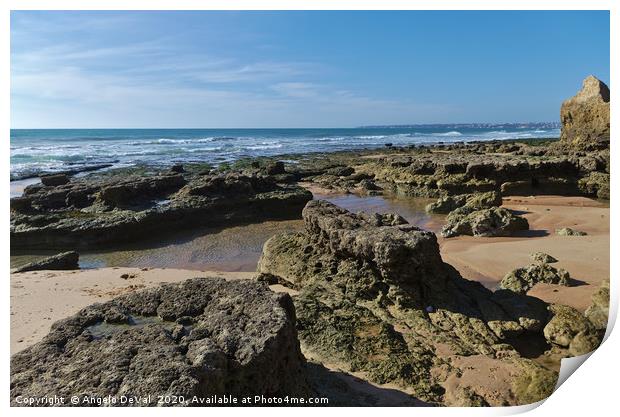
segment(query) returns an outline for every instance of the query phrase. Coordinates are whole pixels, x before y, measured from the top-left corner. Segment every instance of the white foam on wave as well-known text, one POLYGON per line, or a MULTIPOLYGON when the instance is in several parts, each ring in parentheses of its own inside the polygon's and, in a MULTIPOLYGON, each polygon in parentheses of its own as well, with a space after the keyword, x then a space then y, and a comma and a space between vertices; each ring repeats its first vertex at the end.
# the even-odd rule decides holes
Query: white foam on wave
POLYGON ((282 144, 265 144, 261 145, 248 146, 242 147, 247 150, 256 150, 273 149, 277 149, 282 148, 282 144))
POLYGON ((434 136, 450 137, 457 136, 462 136, 462 133, 457 131, 449 131, 451 132, 439 133, 433 133, 434 136))

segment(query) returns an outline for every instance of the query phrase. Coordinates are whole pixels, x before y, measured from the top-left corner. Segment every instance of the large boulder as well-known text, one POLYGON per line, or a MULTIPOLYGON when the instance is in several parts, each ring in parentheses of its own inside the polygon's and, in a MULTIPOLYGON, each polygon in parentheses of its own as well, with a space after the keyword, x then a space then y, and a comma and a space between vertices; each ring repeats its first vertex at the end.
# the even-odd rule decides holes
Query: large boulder
POLYGON ((548 342, 563 348, 568 348, 569 353, 573 356, 578 356, 593 351, 600 343, 599 335, 596 329, 593 325, 582 313, 571 307, 563 305, 554 304, 548 307, 552 317, 543 330, 544 335, 548 342))
POLYGON ((12 273, 17 273, 42 270, 72 270, 79 269, 79 254, 74 251, 68 251, 32 262, 26 264, 13 270, 12 273))
POLYGON ((570 274, 564 269, 558 269, 546 263, 538 262, 525 267, 518 268, 506 274, 500 283, 500 288, 507 289, 519 294, 525 294, 538 283, 554 284, 566 286, 570 286, 570 274))
POLYGON ((598 290, 592 296, 592 303, 585 312, 585 315, 598 330, 605 330, 607 326, 609 311, 610 294, 609 285, 609 280, 605 279, 601 284, 598 290))
POLYGON ((590 173, 578 181, 578 185, 581 191, 586 195, 603 199, 610 200, 610 174, 602 172, 590 172, 590 173))
POLYGON ((146 402, 137 405, 158 405, 158 395, 195 402, 190 403, 174 402, 160 405, 220 405, 212 402, 214 396, 233 396, 241 403, 241 398, 255 395, 268 397, 305 396, 309 393, 303 370, 303 360, 296 333, 294 308, 290 297, 283 293, 272 293, 265 284, 243 280, 231 281, 215 278, 196 278, 177 284, 169 284, 119 297, 111 301, 86 307, 73 316, 55 323, 42 341, 14 355, 11 359, 11 403, 17 405, 16 398, 57 396, 65 399, 66 405, 88 405, 87 398, 135 396, 146 402), (78 396, 76 404, 69 402, 70 396, 78 396))
POLYGON ((441 235, 448 238, 460 235, 480 236, 485 237, 510 236, 519 231, 528 230, 529 226, 527 219, 517 215, 508 209, 497 207, 477 210, 464 206, 451 212, 446 219, 446 223, 441 231, 441 235))
POLYGON ((509 291, 496 295, 478 283, 463 279, 454 268, 442 261, 436 235, 407 224, 400 216, 353 214, 328 202, 313 200, 303 210, 305 229, 300 232, 275 235, 265 243, 258 269, 260 278, 296 289, 298 293, 294 298, 300 339, 305 350, 314 358, 341 366, 350 371, 363 372, 372 382, 393 384, 403 387, 424 401, 443 404, 464 404, 463 396, 448 379, 450 375, 459 375, 469 368, 464 359, 479 354, 485 364, 512 375, 504 392, 492 394, 490 387, 472 387, 467 396, 479 404, 486 402, 492 405, 519 404, 540 400, 550 393, 556 380, 556 374, 522 357, 508 341, 522 334, 541 332, 547 320, 546 303, 532 297, 520 296, 509 291))
POLYGON ((609 146, 610 132, 610 91, 606 84, 593 76, 588 76, 583 82, 582 89, 573 97, 565 101, 562 105, 560 115, 562 126, 560 139, 561 143, 571 148, 584 150, 599 149, 609 146))

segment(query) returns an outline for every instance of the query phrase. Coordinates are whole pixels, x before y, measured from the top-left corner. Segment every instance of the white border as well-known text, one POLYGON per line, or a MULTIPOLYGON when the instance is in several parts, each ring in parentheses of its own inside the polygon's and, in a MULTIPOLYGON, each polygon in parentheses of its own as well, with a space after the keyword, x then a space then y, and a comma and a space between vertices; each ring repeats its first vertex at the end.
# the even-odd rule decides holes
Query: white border
MULTIPOLYGON (((10 69, 8 64, 10 55, 10 10, 257 10, 344 10, 351 9, 374 10, 390 9, 405 10, 611 10, 610 89, 613 85, 617 63, 619 10, 618 2, 610 0, 523 0, 519 1, 511 0, 448 0, 422 1, 384 0, 380 1, 358 0, 301 0, 293 1, 271 0, 210 0, 55 0, 2 0, 0 4, 0 52, 3 60, 0 66, 0 81, 2 88, 2 95, 0 99, 0 123, 3 145, 0 149, 4 163, 3 168, 2 196, 9 196, 10 69)), ((397 415, 506 415, 532 410, 531 415, 548 417, 550 413, 561 415, 608 415, 615 407, 615 400, 618 395, 615 382, 620 370, 617 356, 620 351, 620 337, 617 332, 608 333, 608 339, 575 374, 538 408, 534 405, 523 407, 472 409, 448 408, 392 408, 385 410, 371 408, 354 410, 358 414, 375 416, 379 411, 397 415)), ((55 410, 9 408, 9 375, 10 341, 9 276, 9 251, 8 232, 0 243, 4 254, 0 268, 4 273, 4 302, 2 306, 2 348, 0 355, 3 359, 0 392, 0 408, 11 415, 30 415, 44 412, 48 415, 82 415, 86 409, 55 410)), ((216 414, 225 415, 250 412, 254 414, 287 415, 291 413, 310 416, 316 413, 334 415, 347 411, 336 408, 310 409, 218 409, 206 409, 174 410, 195 415, 216 414)), ((611 256, 612 302, 611 316, 615 319, 618 307, 618 260, 611 256)), ((169 412, 161 409, 121 409, 113 412, 128 415, 132 413, 158 415, 169 412)), ((615 214, 611 214, 611 251, 618 248, 617 244, 619 229, 615 214)), ((6 232, 9 222, 9 201, 5 198, 1 200, 6 232)), ((611 206, 615 209, 618 198, 618 188, 614 179, 611 184, 612 192, 611 206)), ((612 166, 617 167, 615 137, 612 133, 612 166)), ((618 126, 618 113, 612 103, 612 126, 618 126)), ((87 412, 100 415, 110 412, 103 408, 87 412)))

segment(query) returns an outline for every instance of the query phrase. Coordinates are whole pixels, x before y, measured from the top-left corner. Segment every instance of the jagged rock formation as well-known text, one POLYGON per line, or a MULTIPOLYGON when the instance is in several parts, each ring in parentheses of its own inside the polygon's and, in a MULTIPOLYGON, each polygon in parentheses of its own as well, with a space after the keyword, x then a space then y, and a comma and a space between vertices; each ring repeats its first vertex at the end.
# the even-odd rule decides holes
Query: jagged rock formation
POLYGON ((560 115, 562 126, 560 141, 564 145, 570 148, 581 150, 588 150, 605 148, 609 147, 610 133, 610 90, 602 81, 591 75, 583 81, 582 89, 573 97, 565 101, 562 105, 560 115))
POLYGON ((523 218, 504 208, 494 207, 486 209, 478 209, 467 206, 464 206, 451 212, 446 218, 446 222, 441 231, 441 235, 448 238, 460 235, 481 236, 485 237, 510 236, 519 231, 528 230, 529 226, 527 219, 523 218))
POLYGON ((17 268, 12 271, 14 273, 42 270, 72 270, 79 269, 79 254, 74 251, 69 251, 41 259, 37 261, 31 262, 17 268))
MULTIPOLYGON (((442 261, 435 235, 388 216, 355 215, 324 201, 310 201, 303 212, 305 232, 276 235, 265 244, 258 269, 261 279, 276 281, 299 290, 294 299, 297 314, 300 339, 308 351, 326 361, 335 362, 350 370, 364 373, 370 380, 380 383, 394 383, 413 391, 422 400, 447 404, 461 404, 467 396, 473 403, 497 405, 533 402, 548 396, 555 384, 556 374, 521 356, 508 341, 519 334, 540 335, 548 316, 545 303, 538 299, 503 291, 493 293, 478 283, 463 279, 454 268, 442 261), (480 366, 512 373, 506 392, 491 394, 489 387, 470 382, 464 377, 473 357, 481 358, 480 366), (460 386, 461 394, 451 389, 455 386, 460 386)), ((482 372, 481 368, 471 372, 482 372)))
MULTIPOLYGON (((500 282, 500 288, 507 289, 519 294, 525 294, 538 283, 556 284, 566 286, 570 286, 570 274, 564 269, 557 269, 545 262, 547 258, 536 255, 535 259, 537 262, 526 267, 518 268, 508 273, 500 282)), ((553 257, 551 261, 555 261, 553 257)), ((545 254, 542 255, 550 256, 545 254)))
MULTIPOLYGON (((41 342, 14 355, 11 359, 11 400, 13 406, 18 396, 38 397, 57 396, 65 398, 68 405, 87 404, 82 401, 83 397, 136 396, 150 399, 150 403, 137 405, 157 405, 158 395, 182 396, 186 399, 204 399, 214 395, 231 395, 239 398, 256 395, 273 396, 306 396, 310 393, 303 371, 303 361, 296 332, 294 307, 290 297, 282 293, 272 293, 265 284, 249 281, 226 281, 216 278, 196 278, 177 284, 170 284, 120 297, 108 302, 89 306, 72 316, 54 324, 50 332, 41 342), (68 401, 73 394, 79 396, 81 402, 74 404, 68 401)), ((169 405, 209 405, 199 403, 169 405)))
POLYGON ((530 255, 531 260, 540 264, 544 264, 557 263, 558 261, 557 259, 550 255, 542 252, 535 252, 531 254, 530 255))
POLYGON ((11 199, 11 248, 91 248, 148 237, 161 232, 204 225, 219 226, 257 220, 291 218, 298 217, 304 204, 313 197, 311 193, 297 186, 277 184, 270 176, 248 176, 235 173, 216 175, 183 175, 176 173, 162 173, 157 175, 131 176, 127 177, 119 175, 108 179, 80 179, 58 186, 33 185, 26 188, 22 197, 11 199))

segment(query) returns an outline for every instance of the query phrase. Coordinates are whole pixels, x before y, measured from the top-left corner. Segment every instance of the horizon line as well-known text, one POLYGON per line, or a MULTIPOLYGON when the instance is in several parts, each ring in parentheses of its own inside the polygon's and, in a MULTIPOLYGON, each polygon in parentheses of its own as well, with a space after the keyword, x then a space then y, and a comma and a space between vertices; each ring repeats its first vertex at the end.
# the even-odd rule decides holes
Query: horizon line
POLYGON ((118 130, 122 129, 129 130, 155 130, 172 129, 179 130, 218 129, 222 130, 227 129, 245 130, 274 129, 350 129, 373 128, 401 128, 421 126, 443 126, 466 125, 508 125, 531 124, 561 124, 561 121, 517 121, 515 122, 460 122, 438 123, 422 123, 400 124, 383 124, 363 125, 343 127, 344 126, 303 127, 305 126, 297 127, 53 127, 49 128, 43 127, 10 127, 10 130, 78 130, 85 129, 108 130, 118 130))

